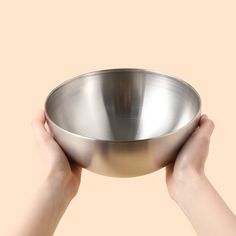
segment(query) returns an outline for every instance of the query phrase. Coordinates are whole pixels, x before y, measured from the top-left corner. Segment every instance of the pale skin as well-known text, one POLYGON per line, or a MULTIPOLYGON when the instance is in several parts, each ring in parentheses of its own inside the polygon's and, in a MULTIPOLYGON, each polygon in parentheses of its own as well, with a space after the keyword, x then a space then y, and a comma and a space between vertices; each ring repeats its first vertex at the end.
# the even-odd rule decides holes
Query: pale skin
MULTIPOLYGON (((177 203, 191 223, 198 235, 203 236, 236 236, 236 218, 206 177, 204 170, 205 161, 208 155, 210 140, 214 128, 214 124, 206 115, 202 115, 198 127, 184 145, 178 154, 175 162, 166 168, 166 179, 168 191, 171 198, 177 203)), ((22 218, 22 220, 15 228, 11 236, 52 236, 63 214, 71 201, 77 193, 79 188, 82 168, 74 163, 70 163, 62 150, 53 138, 47 126, 44 111, 40 110, 32 122, 32 126, 37 146, 44 164, 44 174, 22 218)))

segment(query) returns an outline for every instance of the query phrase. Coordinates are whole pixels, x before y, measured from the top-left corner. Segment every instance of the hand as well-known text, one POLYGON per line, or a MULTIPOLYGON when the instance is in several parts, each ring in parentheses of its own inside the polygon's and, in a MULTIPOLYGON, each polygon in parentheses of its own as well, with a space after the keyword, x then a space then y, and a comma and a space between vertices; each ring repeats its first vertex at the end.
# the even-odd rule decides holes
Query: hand
POLYGON ((77 192, 80 184, 82 168, 78 165, 69 161, 63 151, 54 139, 46 122, 44 110, 40 110, 32 122, 32 126, 37 146, 41 155, 44 165, 44 173, 42 181, 39 184, 32 195, 26 208, 19 220, 11 235, 24 236, 52 236, 59 222, 70 202, 77 192))
POLYGON ((214 128, 214 124, 206 115, 202 115, 200 120, 199 125, 184 145, 181 149, 177 156, 175 163, 170 164, 166 169, 166 179, 169 195, 175 200, 181 197, 181 192, 184 187, 188 185, 188 182, 195 181, 204 176, 204 167, 207 156, 209 150, 210 138, 214 128))
POLYGON ((58 188, 64 187, 69 198, 73 198, 76 194, 78 190, 80 184, 81 178, 81 172, 82 168, 75 163, 71 161, 69 162, 65 154, 58 144, 54 139, 51 133, 49 128, 46 123, 45 114, 43 110, 40 110, 35 117, 32 122, 32 126, 37 146, 40 153, 43 161, 44 171, 44 175, 47 180, 51 183, 54 188, 58 186, 58 188))

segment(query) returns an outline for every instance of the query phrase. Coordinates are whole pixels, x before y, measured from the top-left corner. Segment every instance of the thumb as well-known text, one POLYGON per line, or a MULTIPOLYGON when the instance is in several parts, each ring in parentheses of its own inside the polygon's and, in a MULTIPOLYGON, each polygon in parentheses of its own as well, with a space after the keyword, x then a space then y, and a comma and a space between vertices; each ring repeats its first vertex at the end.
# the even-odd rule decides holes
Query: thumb
POLYGON ((204 170, 204 166, 209 150, 210 139, 213 132, 215 126, 212 120, 211 120, 205 115, 203 115, 200 120, 199 125, 199 126, 190 137, 184 145, 180 151, 177 158, 178 164, 183 168, 191 166, 192 167, 198 171, 204 170))
POLYGON ((35 139, 37 144, 39 144, 43 143, 49 139, 50 138, 51 138, 50 134, 47 131, 45 127, 45 124, 46 120, 44 111, 41 109, 40 109, 35 116, 31 123, 35 139))

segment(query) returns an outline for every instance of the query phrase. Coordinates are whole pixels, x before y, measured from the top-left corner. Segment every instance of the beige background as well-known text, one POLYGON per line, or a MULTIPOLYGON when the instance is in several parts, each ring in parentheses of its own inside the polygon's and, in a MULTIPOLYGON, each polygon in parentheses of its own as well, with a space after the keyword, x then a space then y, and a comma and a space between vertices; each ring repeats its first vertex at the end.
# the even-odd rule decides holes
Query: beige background
MULTIPOLYGON (((216 126, 212 139, 207 167, 207 174, 210 179, 232 210, 236 212, 235 168, 236 162, 235 136, 236 130, 235 86, 236 74, 235 64, 236 58, 235 1, 166 1, 130 1, 126 0, 112 1, 90 1, 12 1, 0 1, 1 41, 0 46, 0 76, 1 82, 0 105, 1 112, 0 123, 1 138, 0 193, 0 235, 5 235, 6 230, 14 225, 36 184, 39 180, 40 167, 39 157, 34 144, 30 123, 37 109, 43 106, 44 99, 51 89, 65 80, 80 74, 94 70, 118 67, 134 67, 150 69, 177 76, 192 84, 200 93, 203 103, 203 112, 208 114, 214 121, 216 126)), ((145 176, 129 179, 115 179, 94 174, 84 170, 80 189, 78 194, 69 207, 58 228, 55 235, 104 235, 137 235, 195 235, 191 226, 179 208, 168 196, 165 184, 164 170, 145 176)))

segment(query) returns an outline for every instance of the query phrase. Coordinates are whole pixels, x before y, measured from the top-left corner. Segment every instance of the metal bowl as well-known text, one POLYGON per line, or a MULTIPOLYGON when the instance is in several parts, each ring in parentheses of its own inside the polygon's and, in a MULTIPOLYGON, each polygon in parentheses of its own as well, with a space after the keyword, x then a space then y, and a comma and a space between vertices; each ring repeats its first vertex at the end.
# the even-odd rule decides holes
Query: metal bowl
POLYGON ((116 177, 127 177, 138 176, 153 172, 167 165, 175 159, 178 151, 197 126, 201 115, 201 100, 199 95, 193 87, 181 80, 145 69, 121 68, 96 71, 84 74, 64 82, 53 90, 48 96, 45 103, 46 119, 55 139, 63 149, 67 156, 85 168, 99 174, 116 177))

